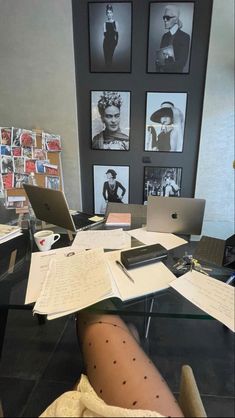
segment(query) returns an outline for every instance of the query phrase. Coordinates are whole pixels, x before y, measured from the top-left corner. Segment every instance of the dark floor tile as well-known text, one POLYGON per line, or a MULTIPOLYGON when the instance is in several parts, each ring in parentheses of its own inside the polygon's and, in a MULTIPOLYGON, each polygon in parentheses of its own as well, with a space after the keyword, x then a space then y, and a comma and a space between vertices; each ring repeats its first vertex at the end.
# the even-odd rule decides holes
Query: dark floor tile
POLYGON ((14 377, 33 380, 39 378, 43 372, 56 346, 57 342, 63 333, 68 317, 58 319, 51 321, 46 321, 44 325, 39 325, 36 317, 33 317, 31 311, 17 311, 11 310, 9 313, 5 336, 0 369, 0 375, 7 377, 14 377))
POLYGON ((24 417, 33 417, 31 418, 37 417, 57 398, 63 393, 67 391, 71 390, 71 385, 68 383, 51 381, 43 380, 38 383, 35 387, 26 406, 25 407, 21 416, 24 417))
POLYGON ((83 364, 82 357, 76 335, 75 322, 73 317, 70 317, 63 335, 44 372, 41 379, 69 382, 74 383, 79 377, 81 373, 83 364))
POLYGON ((235 400, 234 398, 222 397, 206 396, 202 396, 202 401, 208 417, 214 417, 212 418, 220 417, 225 418, 230 417, 234 417, 235 415, 235 400))
POLYGON ((229 330, 228 332, 216 321, 167 319, 153 318, 151 322, 149 338, 149 354, 152 359, 167 381, 173 391, 178 390, 180 370, 183 364, 188 364, 192 367, 200 392, 208 395, 229 396, 234 396, 234 340, 233 335, 229 330))
POLYGON ((26 380, 14 378, 0 377, 0 391, 4 417, 19 417, 21 412, 25 406, 32 390, 34 386, 35 382, 34 380, 26 380))

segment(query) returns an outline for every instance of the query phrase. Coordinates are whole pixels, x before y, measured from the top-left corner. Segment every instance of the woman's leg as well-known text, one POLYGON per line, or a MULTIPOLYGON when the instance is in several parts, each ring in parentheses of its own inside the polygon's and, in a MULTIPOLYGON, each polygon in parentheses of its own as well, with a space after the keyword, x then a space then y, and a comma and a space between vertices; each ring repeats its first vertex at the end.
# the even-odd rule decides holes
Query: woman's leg
POLYGON ((82 310, 77 316, 77 329, 83 353, 87 376, 92 386, 96 392, 107 404, 132 409, 144 409, 156 411, 163 415, 167 416, 182 417, 183 415, 173 395, 162 377, 154 365, 141 348, 134 337, 120 317, 113 315, 92 314, 82 310))

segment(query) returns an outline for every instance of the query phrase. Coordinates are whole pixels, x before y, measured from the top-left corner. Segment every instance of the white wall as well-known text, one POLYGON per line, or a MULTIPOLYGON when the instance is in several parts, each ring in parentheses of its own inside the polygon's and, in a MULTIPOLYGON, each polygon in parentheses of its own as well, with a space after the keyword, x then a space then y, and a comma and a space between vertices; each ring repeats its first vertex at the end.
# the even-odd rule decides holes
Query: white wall
POLYGON ((234 153, 234 0, 214 0, 210 41, 206 82, 203 112, 199 157, 195 197, 201 197, 206 199, 206 209, 202 234, 224 238, 234 234, 234 171, 233 167, 234 153))
POLYGON ((80 208, 81 202, 78 140, 74 59, 72 25, 72 17, 71 2, 67 0, 0 0, 0 53, 1 57, 0 66, 0 126, 12 126, 31 129, 37 127, 49 132, 60 134, 63 140, 62 160, 64 179, 65 192, 71 208, 80 208))

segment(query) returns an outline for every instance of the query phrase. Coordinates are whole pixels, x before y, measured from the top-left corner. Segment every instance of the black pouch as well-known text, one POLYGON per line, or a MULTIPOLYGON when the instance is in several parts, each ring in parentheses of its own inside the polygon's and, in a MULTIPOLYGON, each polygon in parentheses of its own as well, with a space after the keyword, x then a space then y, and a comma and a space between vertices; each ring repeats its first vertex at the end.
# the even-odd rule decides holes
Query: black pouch
POLYGON ((121 254, 121 261, 124 266, 128 269, 145 265, 151 263, 161 261, 167 258, 168 254, 168 251, 162 245, 158 244, 155 244, 151 245, 147 245, 142 247, 138 247, 128 250, 122 251, 121 254))

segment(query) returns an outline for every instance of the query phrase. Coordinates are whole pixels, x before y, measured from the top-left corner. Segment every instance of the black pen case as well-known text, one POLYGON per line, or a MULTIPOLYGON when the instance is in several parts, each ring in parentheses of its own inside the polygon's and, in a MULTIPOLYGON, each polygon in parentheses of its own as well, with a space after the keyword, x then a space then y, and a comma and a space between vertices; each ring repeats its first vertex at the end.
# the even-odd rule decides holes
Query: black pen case
POLYGON ((128 269, 145 265, 151 263, 155 262, 162 261, 167 258, 168 254, 168 251, 162 245, 158 244, 154 244, 152 245, 148 245, 141 247, 136 247, 132 249, 123 251, 121 253, 121 261, 124 266, 128 269))

